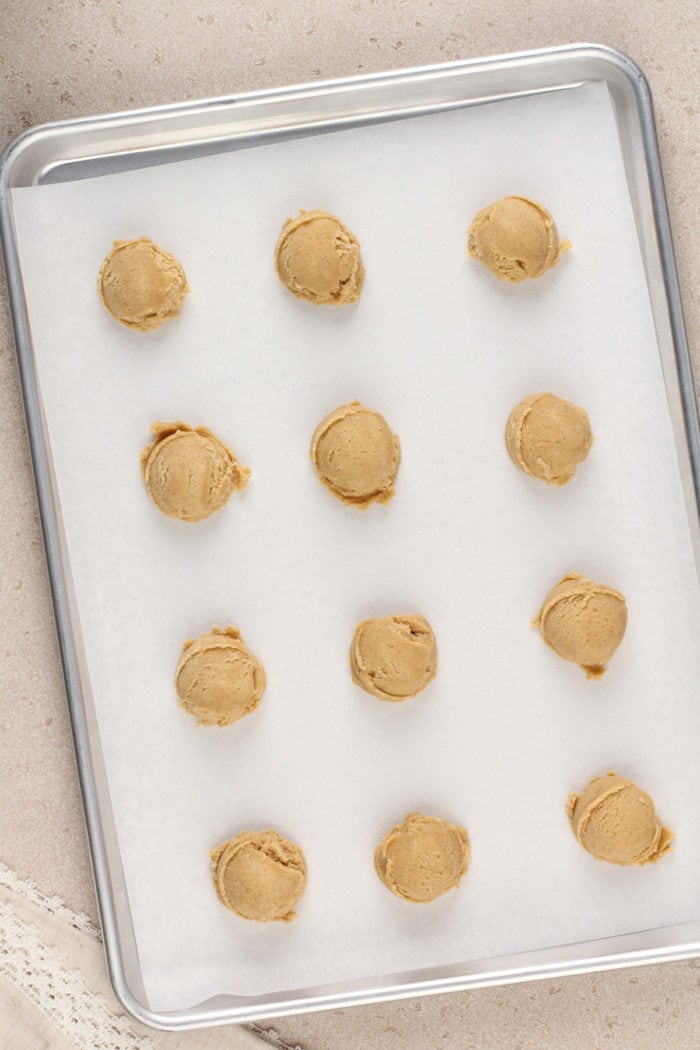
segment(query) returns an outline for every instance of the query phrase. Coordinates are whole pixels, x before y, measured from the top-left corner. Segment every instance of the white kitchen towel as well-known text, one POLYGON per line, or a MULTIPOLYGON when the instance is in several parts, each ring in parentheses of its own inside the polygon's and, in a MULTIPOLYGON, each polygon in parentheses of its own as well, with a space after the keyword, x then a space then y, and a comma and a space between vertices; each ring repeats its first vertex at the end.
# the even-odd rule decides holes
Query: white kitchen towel
POLYGON ((263 1050, 264 1042, 281 1050, 303 1050, 283 1042, 274 1031, 257 1025, 224 1027, 183 1033, 166 1033, 149 1029, 125 1015, 111 991, 99 931, 86 916, 73 913, 56 897, 46 898, 29 882, 23 881, 10 869, 0 862, 0 1046, 5 1050, 195 1050, 263 1050))

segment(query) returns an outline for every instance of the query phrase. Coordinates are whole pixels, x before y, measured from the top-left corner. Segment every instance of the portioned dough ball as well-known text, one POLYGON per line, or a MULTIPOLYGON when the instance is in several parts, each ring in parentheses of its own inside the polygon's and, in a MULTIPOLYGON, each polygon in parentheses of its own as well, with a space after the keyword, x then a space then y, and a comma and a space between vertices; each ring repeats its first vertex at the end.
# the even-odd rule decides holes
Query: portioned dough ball
POLYGON ((567 812, 572 829, 582 847, 597 859, 620 865, 625 865, 654 863, 671 849, 673 834, 659 821, 652 798, 630 780, 612 771, 601 777, 594 777, 580 795, 572 792, 567 803, 567 812))
POLYGON ((422 615, 395 615, 362 621, 355 629, 350 654, 350 663, 353 681, 367 692, 383 700, 398 702, 414 696, 425 688, 437 674, 437 645, 434 633, 428 621, 422 615))
POLYGON ((359 299, 365 272, 361 257, 360 246, 355 236, 338 218, 323 210, 303 211, 297 217, 287 219, 280 234, 275 253, 276 270, 282 283, 297 297, 318 305, 340 305, 354 302, 359 299))
POLYGON ((98 279, 98 290, 104 306, 114 318, 127 327, 141 331, 152 330, 178 315, 189 289, 183 268, 176 258, 145 236, 134 240, 117 241, 103 262, 98 279))
POLYGON ((624 596, 612 587, 597 583, 577 573, 569 573, 549 592, 533 624, 540 629, 543 641, 562 658, 577 664, 585 671, 588 678, 600 678, 606 671, 606 665, 622 641, 627 625, 627 609, 624 596))
POLYGON ((469 838, 466 829, 442 819, 415 812, 407 815, 402 823, 392 828, 384 837, 375 851, 374 862, 378 876, 390 891, 404 900, 415 903, 426 903, 434 900, 452 888, 456 888, 467 870, 470 852, 469 838))
POLYGON ((557 264, 563 251, 569 248, 568 242, 560 245, 557 228, 549 211, 536 201, 520 196, 508 196, 493 203, 479 211, 470 226, 468 238, 468 254, 483 263, 499 280, 515 283, 538 278, 557 264))
POLYGON ((394 485, 400 461, 400 446, 398 437, 392 432, 383 416, 375 410, 354 401, 336 409, 324 418, 314 432, 311 448, 311 458, 319 479, 341 501, 365 510, 373 502, 386 503, 394 496, 394 485))
POLYGON ((260 831, 243 831, 211 852, 213 886, 220 902, 243 918, 260 922, 282 921, 288 922, 297 917, 294 908, 305 892, 307 879, 307 868, 303 852, 297 844, 281 836, 275 829, 260 831))
POLYGON ((222 631, 217 627, 195 639, 185 642, 176 671, 176 687, 181 706, 204 726, 227 726, 249 714, 258 707, 266 685, 266 676, 261 664, 244 643, 237 628, 229 626, 222 631))
POLYGON ((585 410, 551 393, 542 393, 527 396, 512 410, 506 426, 506 445, 512 461, 525 473, 546 483, 560 486, 569 482, 573 476, 577 466, 588 456, 593 440, 589 419, 585 410))
POLYGON ((204 519, 223 507, 233 492, 243 490, 249 482, 250 470, 238 462, 234 453, 205 427, 192 428, 181 421, 169 423, 154 422, 150 428, 156 438, 141 452, 141 467, 148 494, 159 509, 168 517, 189 522, 196 522, 204 519))

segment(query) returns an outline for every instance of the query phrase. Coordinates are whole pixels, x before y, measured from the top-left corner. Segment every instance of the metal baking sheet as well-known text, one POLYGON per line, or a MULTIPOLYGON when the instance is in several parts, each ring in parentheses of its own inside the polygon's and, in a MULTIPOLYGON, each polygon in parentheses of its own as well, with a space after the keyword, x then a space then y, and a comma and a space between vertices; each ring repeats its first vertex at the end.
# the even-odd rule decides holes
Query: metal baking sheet
MULTIPOLYGON (((165 185, 177 180, 177 165, 166 170, 159 167, 163 162, 196 158, 220 152, 227 154, 242 147, 266 147, 266 156, 278 156, 289 142, 292 158, 304 170, 304 156, 310 156, 309 136, 313 136, 312 149, 320 132, 349 129, 344 143, 372 123, 381 125, 371 130, 370 140, 387 142, 392 123, 395 129, 398 117, 435 115, 426 133, 438 135, 442 123, 459 120, 459 113, 474 104, 482 105, 479 116, 483 118, 490 110, 486 103, 511 102, 521 96, 538 105, 543 115, 551 108, 573 106, 576 92, 586 85, 603 85, 611 93, 627 183, 646 272, 647 288, 653 312, 657 343, 666 386, 666 402, 661 407, 663 425, 667 428, 670 419, 676 437, 676 453, 689 512, 681 527, 676 513, 667 542, 674 544, 679 539, 689 556, 689 535, 697 540, 697 505, 694 484, 697 482, 697 413, 691 384, 654 142, 649 101, 640 73, 620 54, 597 48, 570 48, 66 124, 52 129, 35 129, 10 148, 3 166, 3 231, 28 420, 104 927, 106 946, 116 992, 130 1010, 145 1021, 163 1027, 185 1027, 572 971, 600 966, 629 964, 631 961, 653 961, 661 957, 695 954, 697 931, 694 924, 667 927, 643 934, 617 936, 591 944, 582 943, 581 931, 602 929, 593 914, 589 925, 584 921, 574 945, 544 950, 537 940, 529 937, 524 917, 520 924, 519 936, 500 941, 483 937, 480 942, 478 929, 465 939, 465 963, 457 963, 454 951, 442 953, 439 937, 435 940, 429 930, 438 920, 434 909, 431 918, 413 913, 409 920, 399 902, 381 900, 387 915, 393 916, 389 924, 401 925, 403 935, 413 941, 412 953, 404 954, 411 962, 398 977, 383 978, 365 975, 382 972, 383 953, 365 950, 365 970, 362 969, 362 950, 355 957, 356 970, 325 964, 319 951, 315 960, 313 939, 307 945, 286 937, 286 945, 295 944, 295 951, 303 952, 305 966, 287 948, 287 975, 283 958, 274 984, 265 989, 248 974, 237 977, 233 967, 229 986, 212 985, 209 990, 205 981, 200 981, 200 998, 206 999, 200 1006, 191 1006, 192 997, 183 997, 181 1002, 166 999, 152 976, 154 943, 144 932, 144 908, 148 901, 134 882, 133 850, 123 848, 128 836, 124 829, 123 785, 133 774, 127 764, 115 769, 115 754, 111 742, 114 727, 109 724, 110 689, 116 684, 100 678, 95 664, 95 650, 100 640, 95 632, 99 602, 93 604, 81 593, 82 556, 75 547, 75 514, 80 510, 79 479, 68 478, 66 463, 72 458, 58 412, 50 397, 51 380, 45 359, 33 360, 33 351, 45 345, 39 309, 31 309, 32 300, 36 302, 36 288, 28 272, 26 289, 22 283, 22 252, 17 259, 17 246, 12 235, 13 207, 15 208, 23 186, 59 183, 69 187, 77 180, 139 168, 150 169, 147 177, 161 186, 166 197, 165 185), (511 954, 494 959, 474 961, 479 944, 537 948, 519 957, 511 954), (21 293, 26 291, 30 302, 29 321, 34 323, 35 348, 30 341, 21 293), (295 978, 306 974, 315 987, 292 991, 295 978), (247 994, 223 995, 231 987, 247 994), (568 90, 568 96, 555 99, 555 93, 568 90), (59 515, 57 495, 63 502, 63 511, 59 515), (98 695, 93 696, 90 689, 99 683, 98 695), (648 195, 651 186, 653 207, 650 209, 648 195), (37 377, 45 382, 43 392, 37 377), (105 753, 108 777, 103 763, 105 753), (57 467, 52 473, 52 459, 57 467)), ((479 780, 467 792, 469 814, 463 816, 467 803, 453 803, 450 814, 476 828, 474 864, 470 883, 466 881, 460 894, 460 905, 471 895, 473 901, 479 902, 479 880, 490 881, 488 867, 479 858, 479 845, 488 842, 486 828, 479 828, 480 821, 489 820, 488 807, 474 805, 479 780)), ((674 918, 665 921, 675 921, 676 918, 693 918, 688 904, 688 879, 692 876, 692 865, 688 867, 690 850, 685 850, 675 869, 678 891, 677 911, 664 913, 674 918)), ((504 387, 503 378, 495 374, 490 381, 486 369, 480 377, 490 388, 496 418, 507 411, 507 399, 518 400, 504 387)), ((244 933, 231 925, 231 956, 243 946, 249 958, 254 955, 259 933, 248 929, 244 933)), ((417 705, 412 715, 403 720, 424 736, 436 728, 429 707, 417 705), (430 721, 421 728, 416 723, 425 711, 430 721)), ((158 380, 157 369, 165 367, 169 358, 173 362, 173 333, 162 340, 151 364, 157 370, 146 378, 152 383, 158 380)), ((208 403, 206 389, 197 390, 195 383, 187 392, 193 409, 196 404, 199 417, 204 414, 211 425, 211 413, 217 410, 208 403)), ((489 731, 488 718, 482 722, 474 713, 461 728, 465 732, 479 732, 497 748, 499 735, 489 731)), ((105 382, 113 381, 118 405, 131 404, 139 399, 133 391, 119 386, 119 378, 106 373, 105 382)), ((423 602, 434 602, 429 587, 422 589, 421 573, 416 571, 411 586, 399 589, 407 598, 423 592, 423 602)), ((493 293, 493 304, 507 311, 509 302, 485 285, 478 284, 483 275, 476 277, 478 294, 486 298, 493 293)), ((618 729, 628 715, 634 716, 634 697, 628 697, 628 706, 616 704, 618 729)), ((144 504, 143 536, 147 536, 151 528, 157 531, 162 523, 147 516, 153 509, 144 504)), ((566 355, 559 364, 560 385, 568 381, 575 384, 575 369, 566 368, 566 355)), ((539 743, 546 749, 553 743, 557 731, 545 724, 539 743)), ((599 887, 599 896, 591 906, 601 911, 615 902, 599 887)), ((369 222, 360 224, 362 245, 372 254, 373 248, 371 234, 365 235, 369 222)), ((342 934, 342 918, 330 915, 334 944, 342 934)), ((206 608, 211 607, 213 591, 202 595, 197 615, 206 616, 206 608)), ((252 615, 253 629, 264 634, 265 622, 273 618, 261 610, 257 626, 252 615)), ((157 822, 177 820, 177 812, 163 810, 154 814, 157 822)), ((552 668, 552 679, 561 676, 561 686, 565 689, 570 669, 552 668)), ((171 599, 177 594, 186 603, 188 599, 188 585, 171 588, 171 599)), ((443 925, 450 915, 455 918, 455 905, 446 902, 441 912, 443 925)), ((441 797, 434 784, 422 790, 426 801, 441 797)), ((380 742, 388 745, 394 729, 386 725, 380 730, 380 742)), ((597 415, 600 419, 609 407, 599 391, 594 399, 601 409, 597 415)), ((313 507, 313 516, 326 513, 325 493, 319 493, 319 508, 313 507)), ((556 215, 567 211, 563 206, 555 207, 557 191, 546 196, 556 215)), ((223 760, 223 740, 211 745, 221 754, 211 764, 216 774, 217 762, 223 760)), ((386 415, 396 424, 396 417, 401 415, 400 399, 386 415)), ((402 435, 411 431, 408 415, 396 425, 402 435)), ((385 584, 396 593, 397 579, 389 568, 385 584)), ((343 339, 334 320, 327 335, 335 341, 343 339)), ((476 914, 460 912, 473 931, 478 920, 476 914)), ((91 184, 84 185, 86 211, 92 206, 91 184)), ((216 346, 211 359, 202 353, 205 365, 216 371, 216 346)), ((317 881, 310 896, 310 909, 320 901, 317 881)), ((307 319, 296 313, 292 325, 299 325, 298 340, 307 319)), ((372 795, 358 791, 369 816, 372 795)), ((398 792, 388 824, 401 815, 395 808, 401 805, 398 792)), ((128 431, 114 437, 118 447, 131 439, 128 431)), ((403 476, 407 487, 419 480, 411 476, 409 464, 403 476)), ((609 930, 636 928, 610 920, 609 930)), ((138 806, 126 817, 133 825, 138 822, 138 806)), ((623 736, 633 751, 632 741, 635 739, 632 731, 623 731, 623 736)), ((557 939, 557 924, 555 920, 548 938, 551 944, 557 939)), ((84 363, 76 350, 73 367, 80 371, 84 363)), ((65 405, 72 417, 81 418, 75 404, 65 405)), ((640 534, 639 557, 646 551, 644 531, 640 534)), ((199 566, 192 551, 189 554, 202 573, 206 573, 206 557, 199 566)), ((373 825, 362 832, 368 840, 377 833, 373 825)), ((430 754, 438 759, 439 731, 430 754)), ((182 326, 179 340, 186 340, 193 332, 182 326)), ((650 878, 634 885, 647 887, 640 894, 649 894, 650 878)), ((686 671, 681 653, 676 661, 681 675, 686 671)), ((232 814, 231 820, 246 823, 246 814, 232 814)), ((211 919, 218 926, 223 921, 218 912, 212 911, 211 919)), ((547 304, 554 322, 557 316, 554 301, 547 304)), ((447 625, 438 631, 439 638, 447 639, 449 630, 447 625)), ((149 409, 147 397, 140 409, 146 420, 149 409)), ((224 600, 217 594, 217 608, 224 615, 224 600)), ((533 734, 528 746, 538 749, 537 734, 533 734)), ((690 558, 673 564, 674 572, 680 565, 690 566, 690 558)), ((566 786, 576 786, 584 774, 570 774, 576 780, 566 786)), ((382 546, 377 532, 372 532, 372 544, 382 546)), ((561 316, 556 321, 563 336, 566 328, 561 316)), ((151 735, 158 732, 157 721, 148 725, 151 735)), ((673 869, 660 867, 662 881, 673 869)), ((337 209, 345 216, 352 200, 337 209)), ((399 130, 404 138, 411 132, 408 124, 399 130)), ((626 536, 617 536, 617 543, 629 546, 626 536)), ((615 386, 615 367, 606 376, 615 386)), ((375 887, 368 884, 365 891, 367 901, 375 887)), ((591 408, 589 399, 583 393, 578 399, 591 408)), ((690 805, 691 791, 685 791, 684 804, 690 805)), ((461 228, 455 232, 461 244, 465 232, 461 228)), ((228 437, 225 420, 217 428, 228 437)), ((649 779, 652 773, 643 780, 646 787, 656 787, 649 779)), ((253 437, 249 459, 255 465, 253 437)), ((504 118, 506 106, 499 106, 499 120, 504 118)), ((338 580, 338 594, 349 583, 338 580)), ((391 931, 387 930, 383 936, 387 946, 390 941, 391 931)), ((150 883, 152 892, 158 891, 151 872, 150 883)), ((576 856, 573 863, 575 870, 584 859, 576 856)), ((312 832, 299 837, 305 846, 312 832)), ((635 596, 632 580, 625 590, 635 596)), ((326 139, 329 151, 334 151, 332 138, 326 139)), ((379 246, 374 249, 375 260, 382 256, 379 246)), ((600 727, 604 732, 606 720, 599 715, 600 727)), ((332 389, 317 391, 330 398, 332 389)), ((160 624, 173 634, 173 624, 160 624)), ((185 634, 192 633, 194 626, 187 623, 185 634)), ((663 594, 663 577, 658 582, 659 593, 663 594)), ((199 327, 206 325, 206 318, 199 316, 199 327)), ((359 718, 374 717, 374 712, 363 713, 359 718)), ((206 961, 193 954, 203 969, 206 961)), ((90 416, 85 408, 83 422, 88 423, 90 416)), ((486 675, 481 674, 482 688, 486 688, 486 675)), ((351 533, 346 534, 343 541, 352 543, 351 533)), ((207 748, 200 736, 197 748, 207 748)), ((177 779, 186 786, 186 773, 177 779)), ((548 670, 549 653, 542 657, 548 670)), ((249 153, 252 165, 256 164, 252 149, 249 153)), ((275 941, 275 950, 280 953, 282 945, 275 941)), ((170 668, 165 667, 165 680, 168 681, 170 668)), ((247 734, 254 733, 253 718, 247 734)), ((190 727, 180 721, 184 734, 190 727)), ((368 722, 363 732, 373 733, 368 722)), ((430 617, 440 619, 442 609, 430 617)), ((115 461, 115 472, 120 477, 118 461, 115 461)), ((491 822, 499 808, 494 804, 491 822)), ((598 546, 589 544, 588 555, 598 546)), ((661 436, 652 445, 661 447, 661 436)), ((221 158, 223 172, 228 158, 221 158)), ((673 815, 663 812, 671 824, 673 815)), ((381 150, 374 151, 378 164, 381 150)), ((338 382, 338 401, 343 400, 338 382)), ((500 745, 504 758, 507 744, 500 745)), ((658 791, 664 792, 663 776, 658 791)), ((570 692, 581 691, 578 683, 570 692)), ((605 546, 602 528, 599 540, 605 546)), ((625 498, 624 478, 620 487, 625 498)), ((612 678, 611 697, 616 689, 612 678)), ((691 727, 676 726, 680 732, 691 727)), ((140 754, 138 742, 133 754, 140 754)), ((333 405, 324 403, 323 412, 333 405)), ((339 156, 342 152, 340 146, 334 150, 339 156)), ((112 568, 106 575, 115 578, 112 568)), ((166 243, 166 235, 156 238, 166 243)), ((556 372, 550 364, 549 376, 556 372)), ((576 717, 572 711, 572 731, 576 717)), ((293 739, 293 726, 289 730, 290 739, 293 739)), ((400 300, 393 305, 400 311, 400 300)), ((448 700, 437 695, 437 708, 441 699, 448 700)), ((641 741, 637 753, 644 751, 641 741)), ((665 745, 670 746, 673 742, 669 737, 665 745)), ((316 846, 311 844, 311 852, 315 854, 316 846)), ((669 802, 673 801, 673 793, 669 792, 669 802)), ((597 374, 600 387, 602 373, 597 374)), ((524 603, 528 585, 522 595, 524 603)), ((517 922, 517 911, 511 918, 517 922)), ((70 339, 70 326, 65 341, 70 339)), ((653 885, 663 886, 657 879, 653 885)), ((614 460, 607 462, 614 469, 614 460)), ((300 921, 294 928, 303 928, 300 921)), ((469 220, 465 213, 463 225, 469 220)), ((184 257, 185 250, 176 253, 184 257)), ((449 669, 444 676, 449 681, 449 669)), ((184 409, 174 414, 183 415, 184 409)))

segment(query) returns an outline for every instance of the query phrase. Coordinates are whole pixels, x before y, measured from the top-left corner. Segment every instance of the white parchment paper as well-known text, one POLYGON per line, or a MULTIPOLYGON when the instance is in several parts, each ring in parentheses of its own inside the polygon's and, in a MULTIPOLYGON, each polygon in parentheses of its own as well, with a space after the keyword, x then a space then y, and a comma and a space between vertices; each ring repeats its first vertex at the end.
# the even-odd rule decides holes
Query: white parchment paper
POLYGON ((371 127, 71 184, 15 190, 14 206, 36 356, 102 741, 146 990, 154 1010, 184 1008, 217 993, 256 994, 457 962, 694 919, 699 909, 700 603, 655 336, 610 102, 604 85, 371 127), (145 496, 138 460, 153 419, 209 425, 252 469, 251 486, 208 522, 190 526, 166 520, 145 496), (325 413, 354 397, 382 411, 401 438, 403 458, 394 501, 363 513, 337 503, 314 477, 307 454, 312 430, 325 413), (242 829, 270 826, 301 843, 308 860, 309 888, 292 925, 248 923, 221 909, 209 884, 208 850, 242 829), (662 818, 677 832, 677 849, 657 867, 626 870, 597 863, 577 846, 563 813, 568 792, 613 767, 651 791, 662 818), (300 208, 323 208, 339 214, 360 239, 368 275, 360 304, 339 310, 315 308, 290 296, 275 277, 271 258, 282 221, 300 208), (232 622, 267 669, 269 686, 259 712, 224 731, 199 728, 177 705, 172 678, 183 639, 232 622), (603 681, 593 683, 546 648, 529 624, 547 590, 570 569, 621 588, 629 603, 629 630, 603 681), (411 906, 388 894, 372 870, 373 848, 388 828, 414 808, 466 824, 473 858, 462 887, 429 906, 411 906), (465 255, 466 228, 478 208, 510 192, 543 201, 574 248, 551 274, 524 286, 501 285, 465 255), (352 685, 346 656, 356 621, 397 611, 420 611, 434 625, 441 653, 438 678, 423 695, 402 705, 381 704, 352 685), (146 234, 182 260, 192 290, 179 320, 145 336, 119 327, 98 302, 95 277, 112 240, 146 234), (588 408, 596 440, 589 458, 568 488, 553 490, 521 475, 506 457, 502 428, 520 397, 550 389, 588 408))

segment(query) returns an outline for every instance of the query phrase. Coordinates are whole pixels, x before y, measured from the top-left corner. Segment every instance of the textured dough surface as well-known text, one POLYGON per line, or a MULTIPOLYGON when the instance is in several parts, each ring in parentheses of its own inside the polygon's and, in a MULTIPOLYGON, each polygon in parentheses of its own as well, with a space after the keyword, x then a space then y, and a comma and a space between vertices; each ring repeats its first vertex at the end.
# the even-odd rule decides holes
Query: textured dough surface
POLYGON ((507 422, 505 437, 507 449, 512 460, 524 473, 550 484, 560 486, 569 482, 574 475, 577 465, 587 457, 593 441, 589 419, 585 410, 551 393, 538 393, 524 398, 512 411, 507 422))
POLYGON ((557 228, 549 211, 536 201, 520 196, 507 196, 478 211, 470 227, 468 237, 468 255, 483 263, 499 280, 515 283, 538 278, 558 263, 562 253, 570 248, 568 241, 560 245, 557 228))
POLYGON ((353 681, 364 690, 382 700, 400 702, 421 692, 434 678, 437 672, 437 643, 431 626, 423 616, 415 615, 395 615, 364 620, 355 629, 350 654, 350 664, 353 681))
POLYGON ((236 627, 229 626, 224 629, 213 627, 211 631, 184 643, 175 676, 176 687, 181 706, 196 718, 199 724, 210 726, 227 726, 249 714, 258 707, 266 685, 264 668, 243 642, 236 627))
POLYGON ((655 863, 672 848, 673 834, 659 821, 652 798, 630 780, 612 771, 601 777, 595 776, 580 794, 572 793, 568 798, 567 813, 572 829, 582 847, 597 859, 620 865, 655 863))
POLYGON ((627 609, 624 596, 615 589, 591 580, 574 572, 564 576, 548 594, 533 624, 540 629, 543 641, 562 658, 579 665, 589 678, 600 678, 606 671, 606 665, 622 641, 627 625, 627 609))
POLYGON ((452 888, 456 888, 467 870, 470 853, 470 844, 466 829, 442 819, 415 812, 407 815, 402 822, 391 829, 377 847, 374 857, 375 870, 383 883, 392 893, 411 903, 424 903, 432 901, 452 888))
POLYGON ((98 278, 98 289, 101 300, 110 314, 127 327, 141 331, 153 330, 179 314, 189 288, 183 268, 176 258, 145 236, 134 240, 116 241, 103 263, 98 278))
POLYGON ((359 300, 365 274, 359 243, 351 231, 335 216, 322 210, 302 211, 296 217, 286 219, 275 250, 275 265, 280 280, 295 296, 318 305, 341 305, 359 300))
POLYGON ((282 921, 287 923, 297 917, 294 908, 305 892, 307 880, 307 868, 303 852, 297 844, 283 837, 272 828, 261 831, 243 831, 210 852, 213 885, 220 902, 243 918, 260 922, 282 921))
POLYGON ((156 421, 150 426, 155 439, 141 452, 141 467, 147 490, 154 503, 168 517, 193 523, 206 518, 224 506, 232 493, 246 488, 250 475, 250 469, 239 464, 233 452, 205 427, 193 428, 180 421, 165 423, 156 421))
POLYGON ((311 458, 319 479, 338 499, 364 510, 373 502, 386 503, 395 495, 394 485, 400 462, 401 455, 399 439, 392 431, 381 414, 355 400, 334 410, 319 423, 312 437, 311 458))

